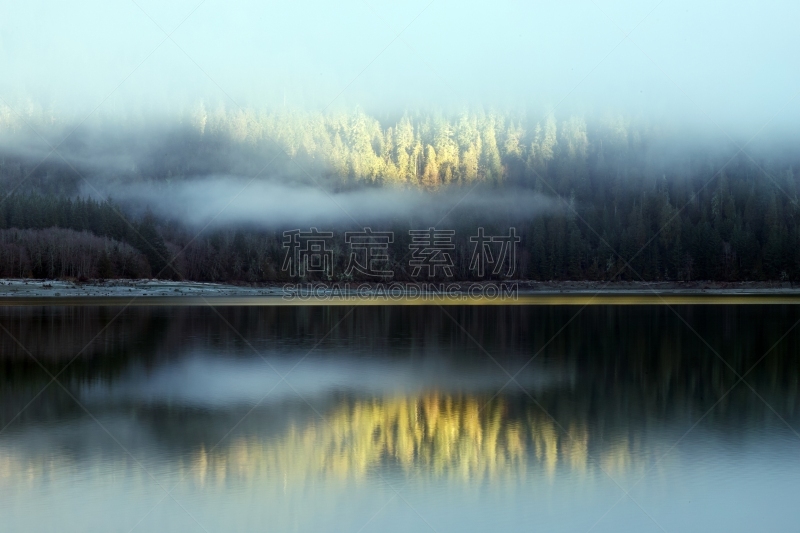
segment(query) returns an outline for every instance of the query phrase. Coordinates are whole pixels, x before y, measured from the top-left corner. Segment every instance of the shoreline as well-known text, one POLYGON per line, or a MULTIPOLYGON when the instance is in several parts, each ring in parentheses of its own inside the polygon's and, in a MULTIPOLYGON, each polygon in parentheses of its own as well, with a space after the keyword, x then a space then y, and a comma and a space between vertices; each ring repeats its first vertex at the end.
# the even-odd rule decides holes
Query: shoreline
POLYGON ((159 280, 121 280, 76 282, 60 280, 1 279, 0 284, 0 306, 76 305, 143 306, 205 306, 380 305, 581 305, 800 304, 800 285, 776 282, 745 282, 737 283, 715 282, 616 282, 610 283, 585 281, 549 282, 508 281, 502 292, 494 290, 496 286, 489 283, 430 283, 431 290, 404 291, 421 285, 396 282, 384 284, 349 282, 276 284, 253 286, 216 283, 182 282, 159 280))

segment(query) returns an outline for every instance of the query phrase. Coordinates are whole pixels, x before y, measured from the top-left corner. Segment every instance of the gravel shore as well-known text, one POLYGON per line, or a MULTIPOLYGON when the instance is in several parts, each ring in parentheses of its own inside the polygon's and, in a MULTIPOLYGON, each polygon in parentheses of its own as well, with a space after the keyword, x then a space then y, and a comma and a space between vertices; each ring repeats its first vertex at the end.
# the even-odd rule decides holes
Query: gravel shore
MULTIPOLYGON (((287 294, 284 284, 252 286, 178 281, 152 280, 118 280, 78 282, 61 280, 0 279, 0 298, 35 298, 116 297, 121 298, 138 296, 169 297, 217 297, 222 296, 237 297, 260 296, 282 297, 287 294)), ((505 284, 516 284, 519 295, 560 294, 588 295, 595 294, 620 295, 632 294, 717 295, 800 295, 800 285, 794 285, 787 282, 746 282, 736 283, 714 282, 600 282, 584 281, 548 282, 510 281, 505 284)), ((446 284, 435 283, 454 292, 465 292, 476 284, 462 282, 446 284)), ((368 286, 359 282, 337 283, 330 282, 321 287, 349 287, 368 286)), ((381 293, 380 285, 370 284, 366 293, 381 293)), ((311 285, 303 283, 294 285, 295 291, 307 290, 311 285)), ((401 286, 401 282, 391 282, 392 286, 401 286)))

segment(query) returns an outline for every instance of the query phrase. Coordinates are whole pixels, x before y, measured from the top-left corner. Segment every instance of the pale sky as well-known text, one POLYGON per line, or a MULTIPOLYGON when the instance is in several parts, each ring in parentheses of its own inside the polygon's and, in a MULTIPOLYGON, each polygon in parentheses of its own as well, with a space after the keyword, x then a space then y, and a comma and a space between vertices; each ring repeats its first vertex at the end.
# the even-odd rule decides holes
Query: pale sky
POLYGON ((800 98, 790 99, 800 88, 800 30, 800 2, 784 0, 735 1, 658 0, 634 1, 585 0, 552 2, 509 0, 477 2, 448 0, 259 2, 251 0, 130 0, 66 2, 54 0, 4 1, 0 15, 0 97, 17 106, 26 99, 56 109, 87 113, 99 105, 98 114, 122 114, 131 111, 172 109, 196 103, 255 106, 346 107, 360 106, 375 113, 411 108, 469 105, 550 108, 571 112, 624 112, 632 115, 686 120, 755 132, 777 113, 769 128, 792 127, 800 116, 800 98))

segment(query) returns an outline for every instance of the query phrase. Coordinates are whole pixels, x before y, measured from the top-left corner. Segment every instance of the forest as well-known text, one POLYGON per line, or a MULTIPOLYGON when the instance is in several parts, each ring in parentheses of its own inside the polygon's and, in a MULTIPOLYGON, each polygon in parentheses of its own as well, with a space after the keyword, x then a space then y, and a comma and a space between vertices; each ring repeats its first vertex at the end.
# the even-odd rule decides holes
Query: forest
MULTIPOLYGON (((0 276, 9 277, 94 279, 156 277, 202 281, 266 283, 300 279, 285 270, 284 231, 296 229, 287 223, 214 224, 203 228, 125 196, 125 185, 138 184, 156 192, 180 182, 191 186, 207 176, 237 176, 262 182, 320 187, 333 199, 357 190, 380 190, 390 197, 411 189, 458 205, 465 196, 488 198, 501 193, 534 192, 550 202, 547 210, 452 209, 436 228, 454 230, 451 279, 470 280, 506 277, 534 280, 794 281, 800 279, 800 219, 797 202, 798 178, 793 147, 748 153, 729 143, 691 137, 689 132, 614 115, 599 118, 539 116, 523 112, 468 111, 458 114, 422 111, 395 116, 371 115, 359 109, 346 113, 321 113, 293 110, 208 110, 201 104, 160 125, 120 126, 112 121, 77 128, 56 152, 46 156, 53 145, 36 150, 29 130, 49 131, 54 139, 72 132, 71 124, 38 110, 23 117, 0 111, 0 276), (479 278, 470 265, 476 243, 469 240, 480 226, 492 235, 506 235, 512 226, 519 237, 513 268, 479 278)), ((343 234, 361 229, 352 219, 337 223, 330 243, 334 263, 327 273, 305 272, 303 279, 412 280, 409 231, 435 223, 413 213, 364 221, 376 231, 393 231, 379 279, 346 269, 352 253, 343 234)))

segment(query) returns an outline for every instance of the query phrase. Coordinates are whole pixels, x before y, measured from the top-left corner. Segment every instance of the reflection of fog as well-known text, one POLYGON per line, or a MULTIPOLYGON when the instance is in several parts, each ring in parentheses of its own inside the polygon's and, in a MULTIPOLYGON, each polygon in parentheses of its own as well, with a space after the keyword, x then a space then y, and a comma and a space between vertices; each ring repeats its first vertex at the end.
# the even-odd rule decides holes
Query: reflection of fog
MULTIPOLYGON (((467 364, 441 358, 429 358, 414 360, 371 357, 353 357, 346 354, 330 353, 323 356, 298 354, 294 356, 270 354, 264 357, 226 358, 197 354, 162 363, 148 369, 133 364, 112 381, 95 381, 82 387, 78 395, 87 406, 120 402, 155 405, 169 404, 198 407, 217 408, 239 404, 270 403, 287 399, 324 397, 334 392, 367 395, 405 394, 434 389, 441 391, 462 391, 493 394, 505 386, 516 389, 517 385, 509 384, 511 375, 489 361, 467 364)), ((565 383, 569 377, 562 372, 544 369, 532 363, 515 377, 516 382, 534 392, 565 383)))

